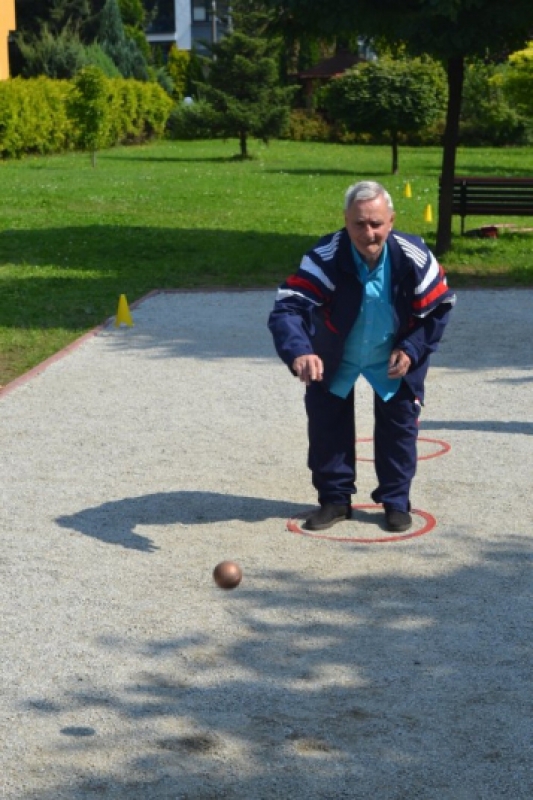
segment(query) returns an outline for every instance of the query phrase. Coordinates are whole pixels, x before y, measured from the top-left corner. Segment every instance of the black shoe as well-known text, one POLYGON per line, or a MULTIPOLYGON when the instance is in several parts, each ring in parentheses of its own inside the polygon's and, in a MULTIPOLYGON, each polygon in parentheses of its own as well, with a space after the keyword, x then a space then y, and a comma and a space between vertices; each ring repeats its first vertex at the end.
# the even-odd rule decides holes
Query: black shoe
POLYGON ((403 532, 412 526, 412 518, 410 513, 394 509, 385 510, 387 530, 394 532, 403 532))
POLYGON ((350 504, 340 504, 326 503, 308 517, 303 527, 307 530, 317 531, 326 529, 343 520, 351 519, 352 511, 350 504))

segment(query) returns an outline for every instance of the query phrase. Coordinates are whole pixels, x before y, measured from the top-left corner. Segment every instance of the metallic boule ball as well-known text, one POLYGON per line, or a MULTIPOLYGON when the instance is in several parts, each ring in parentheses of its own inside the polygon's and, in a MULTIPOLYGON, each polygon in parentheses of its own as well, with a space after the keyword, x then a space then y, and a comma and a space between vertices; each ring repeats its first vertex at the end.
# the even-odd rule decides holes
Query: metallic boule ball
POLYGON ((242 578, 242 571, 240 567, 236 562, 230 561, 222 561, 214 567, 213 576, 215 582, 219 588, 228 589, 232 589, 238 586, 242 578))

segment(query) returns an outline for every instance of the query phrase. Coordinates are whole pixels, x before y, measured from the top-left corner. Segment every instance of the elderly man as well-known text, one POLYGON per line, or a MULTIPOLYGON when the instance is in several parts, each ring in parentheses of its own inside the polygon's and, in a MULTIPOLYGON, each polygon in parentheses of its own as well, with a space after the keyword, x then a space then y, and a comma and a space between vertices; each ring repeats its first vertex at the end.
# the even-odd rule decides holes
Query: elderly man
POLYGON ((317 532, 351 517, 351 496, 356 492, 354 384, 362 374, 374 390, 374 459, 378 486, 372 493, 373 502, 383 505, 387 530, 401 532, 412 525, 410 491, 416 470, 418 418, 424 399, 424 383, 431 353, 437 349, 456 298, 447 285, 445 273, 421 238, 393 230, 395 216, 391 196, 381 184, 366 180, 350 186, 345 195, 344 228, 323 237, 302 259, 299 269, 280 286, 268 323, 279 357, 306 386, 305 403, 307 413, 309 445, 308 462, 320 507, 305 520, 306 529, 317 532))

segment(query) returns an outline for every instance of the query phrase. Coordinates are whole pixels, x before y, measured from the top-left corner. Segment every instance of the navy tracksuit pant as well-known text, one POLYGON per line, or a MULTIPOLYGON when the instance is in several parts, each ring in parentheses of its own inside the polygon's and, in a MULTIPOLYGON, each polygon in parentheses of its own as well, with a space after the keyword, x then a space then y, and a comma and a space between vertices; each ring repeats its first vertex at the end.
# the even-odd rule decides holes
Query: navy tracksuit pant
MULTIPOLYGON (((307 389, 305 399, 308 422, 309 449, 308 464, 320 504, 331 503, 350 503, 352 494, 356 493, 355 395, 353 389, 345 400, 333 394, 320 383, 311 383, 307 389)), ((374 458, 378 487, 371 495, 374 502, 383 504, 389 510, 410 511, 410 487, 416 471, 419 403, 403 380, 397 393, 386 403, 374 392, 374 458)))

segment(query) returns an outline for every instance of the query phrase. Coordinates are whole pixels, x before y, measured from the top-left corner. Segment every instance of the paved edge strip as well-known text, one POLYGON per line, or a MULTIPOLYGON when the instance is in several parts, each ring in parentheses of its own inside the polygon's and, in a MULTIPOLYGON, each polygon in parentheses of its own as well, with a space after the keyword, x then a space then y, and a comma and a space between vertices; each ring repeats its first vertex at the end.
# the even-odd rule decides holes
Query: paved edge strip
MULTIPOLYGON (((11 381, 0 389, 0 399, 44 372, 49 366, 65 357, 76 350, 86 342, 91 339, 110 326, 114 320, 116 315, 113 315, 96 327, 91 329, 49 357, 18 377, 11 381)), ((161 293, 156 289, 129 305, 130 308, 135 308, 151 296, 161 293)))
MULTIPOLYGON (((117 316, 113 315, 99 325, 83 334, 45 360, 0 388, 0 399, 44 372, 47 368, 76 350, 87 341, 96 336, 111 325, 117 316)), ((235 293, 246 292, 269 291, 269 288, 259 288, 213 289, 200 288, 196 289, 156 289, 151 291, 129 304, 129 309, 135 309, 149 299, 161 294, 217 293, 235 293)))

